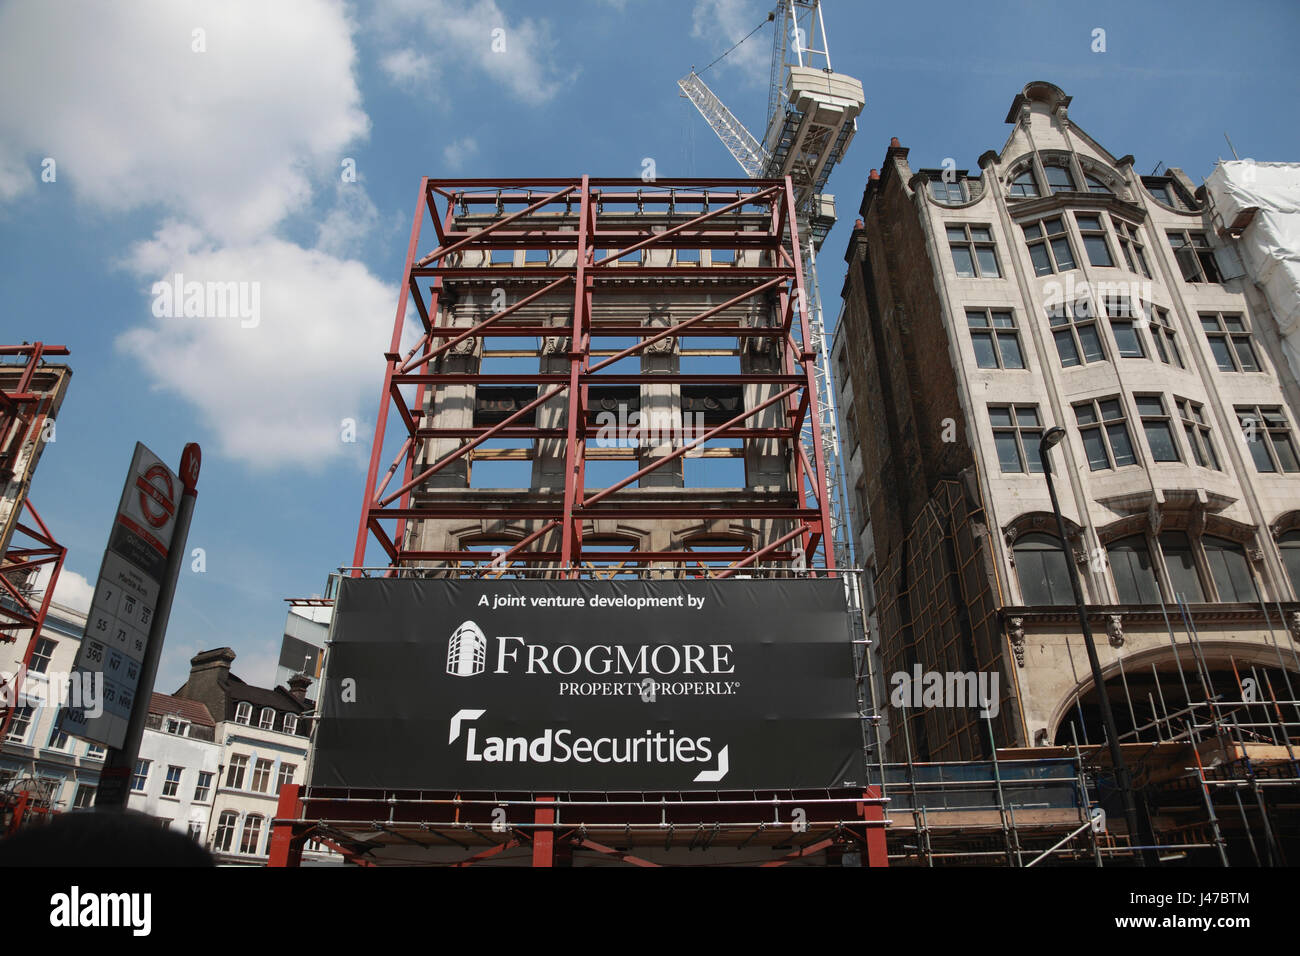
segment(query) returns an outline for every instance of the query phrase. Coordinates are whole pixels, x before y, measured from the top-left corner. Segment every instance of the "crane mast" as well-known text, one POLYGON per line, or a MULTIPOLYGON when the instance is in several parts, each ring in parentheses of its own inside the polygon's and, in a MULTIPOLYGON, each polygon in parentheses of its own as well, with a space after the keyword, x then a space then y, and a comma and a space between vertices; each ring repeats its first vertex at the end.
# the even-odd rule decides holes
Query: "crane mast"
MULTIPOLYGON (((797 216, 810 302, 805 303, 811 340, 807 345, 816 355, 818 418, 827 487, 820 490, 830 504, 834 556, 838 567, 854 566, 846 496, 840 476, 840 443, 828 340, 826 336, 816 266, 816 255, 835 221, 834 198, 822 190, 856 131, 856 118, 864 106, 863 87, 858 79, 832 71, 820 0, 779 0, 769 19, 775 24, 772 53, 767 123, 761 142, 727 108, 694 70, 677 82, 682 91, 702 115, 750 178, 791 178, 797 205, 797 216)), ((803 444, 810 461, 817 451, 811 422, 803 431, 803 444)))

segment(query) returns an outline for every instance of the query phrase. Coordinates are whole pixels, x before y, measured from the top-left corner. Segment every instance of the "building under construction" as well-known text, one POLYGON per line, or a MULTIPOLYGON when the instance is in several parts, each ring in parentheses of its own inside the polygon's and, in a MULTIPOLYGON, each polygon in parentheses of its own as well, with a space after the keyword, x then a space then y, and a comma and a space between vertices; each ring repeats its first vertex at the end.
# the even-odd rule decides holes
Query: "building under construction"
MULTIPOLYGON (((68 348, 39 343, 0 347, 0 663, 0 741, 4 740, 19 706, 23 677, 40 640, 66 552, 44 522, 28 495, 33 475, 46 445, 55 439, 55 422, 72 374, 69 366, 48 360, 68 355, 68 348)), ((47 784, 25 778, 0 789, 0 836, 51 812, 52 806, 47 784)))

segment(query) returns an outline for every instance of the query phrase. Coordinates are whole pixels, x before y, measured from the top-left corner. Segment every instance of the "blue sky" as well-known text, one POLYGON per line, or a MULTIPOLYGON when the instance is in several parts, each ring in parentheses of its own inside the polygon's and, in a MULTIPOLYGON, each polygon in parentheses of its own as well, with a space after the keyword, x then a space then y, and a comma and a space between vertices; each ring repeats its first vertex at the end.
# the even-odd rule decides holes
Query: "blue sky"
MULTIPOLYGON (((288 597, 319 593, 331 568, 350 562, 363 488, 365 463, 419 176, 637 176, 651 157, 659 176, 737 174, 734 163, 674 84, 693 65, 702 67, 764 19, 769 0, 579 0, 548 2, 416 0, 345 4, 324 0, 188 2, 18 0, 0 5, 0 199, 0 339, 66 344, 75 373, 56 433, 36 475, 32 499, 69 551, 67 598, 86 597, 75 576, 94 578, 133 443, 140 439, 173 464, 189 439, 203 444, 204 464, 190 546, 205 549, 206 570, 183 572, 157 689, 175 690, 199 648, 230 645, 245 680, 270 682, 288 597), (259 283, 259 320, 154 316, 153 283, 179 272, 192 279, 259 283), (358 420, 358 442, 340 441, 345 417, 358 420), (358 181, 344 184, 339 170, 354 160, 358 181), (41 181, 46 159, 54 160, 54 182, 41 181), (498 28, 506 50, 491 49, 498 28)), ((1073 96, 1070 117, 1116 155, 1132 153, 1143 173, 1164 162, 1201 181, 1228 151, 1225 130, 1243 158, 1300 161, 1300 76, 1295 65, 1300 8, 1293 0, 1165 3, 931 2, 920 6, 825 0, 833 66, 862 79, 868 102, 846 160, 830 181, 842 218, 821 254, 821 281, 831 316, 843 272, 842 255, 868 169, 879 166, 891 135, 910 148, 912 166, 976 168, 980 153, 1001 147, 1009 130, 1002 121, 1014 95, 1030 80, 1051 80, 1073 96), (1096 28, 1105 30, 1106 52, 1091 50, 1096 28)), ((768 25, 704 76, 736 114, 762 136, 772 28, 768 25)))

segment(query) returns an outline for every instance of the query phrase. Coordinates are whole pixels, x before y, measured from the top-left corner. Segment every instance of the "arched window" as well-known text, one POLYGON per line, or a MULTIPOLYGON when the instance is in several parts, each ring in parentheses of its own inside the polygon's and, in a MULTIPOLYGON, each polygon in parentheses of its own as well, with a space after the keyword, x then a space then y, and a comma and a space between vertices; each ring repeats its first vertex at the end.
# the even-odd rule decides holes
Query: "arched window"
POLYGON ((1278 543, 1284 568, 1289 578, 1295 595, 1300 596, 1300 530, 1293 530, 1282 535, 1278 543))
POLYGON ((1033 198, 1039 196, 1039 191, 1034 176, 1032 168, 1028 167, 1012 180, 1009 191, 1010 198, 1033 198))
POLYGON ((1061 164, 1045 165, 1044 169, 1049 190, 1053 194, 1064 192, 1074 192, 1076 188, 1072 173, 1067 165, 1061 164))
POLYGON ((230 850, 233 841, 237 820, 237 813, 232 810, 227 810, 220 815, 213 845, 214 850, 225 852, 230 850))
POLYGON ((1126 604, 1155 604, 1160 602, 1159 590, 1146 537, 1141 533, 1112 542, 1107 548, 1108 556, 1120 601, 1126 604))
POLYGON ((1202 545, 1220 602, 1257 602, 1259 598, 1243 546, 1224 539, 1207 536, 1202 539, 1202 545))
POLYGON ((296 715, 290 714, 286 714, 284 718, 283 729, 284 734, 296 735, 297 731, 298 719, 296 715))
POLYGON ((1205 602, 1205 595, 1196 565, 1191 542, 1187 534, 1181 531, 1169 531, 1161 534, 1159 540, 1166 568, 1175 596, 1182 595, 1184 600, 1189 603, 1205 602))
POLYGON ((1113 193, 1108 185, 1096 176, 1085 173, 1085 179, 1088 191, 1092 193, 1107 194, 1113 193))
POLYGON ((1035 532, 1018 537, 1012 547, 1021 588, 1023 602, 1027 605, 1060 605, 1074 603, 1070 582, 1066 555, 1059 538, 1043 533, 1035 532))
POLYGON ((260 712, 259 729, 274 729, 275 713, 273 708, 265 707, 260 712))
POLYGON ((252 814, 247 817, 244 823, 240 845, 240 853, 257 855, 263 819, 260 815, 252 814))

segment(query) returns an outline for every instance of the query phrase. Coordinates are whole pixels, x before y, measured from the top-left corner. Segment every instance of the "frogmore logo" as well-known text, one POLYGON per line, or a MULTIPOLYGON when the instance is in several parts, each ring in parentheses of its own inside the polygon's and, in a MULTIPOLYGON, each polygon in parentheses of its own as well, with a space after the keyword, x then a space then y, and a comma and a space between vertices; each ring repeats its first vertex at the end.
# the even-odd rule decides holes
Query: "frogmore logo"
POLYGON ((487 639, 483 632, 474 621, 466 621, 455 630, 449 639, 446 672, 452 676, 474 676, 484 672, 486 664, 487 639))

